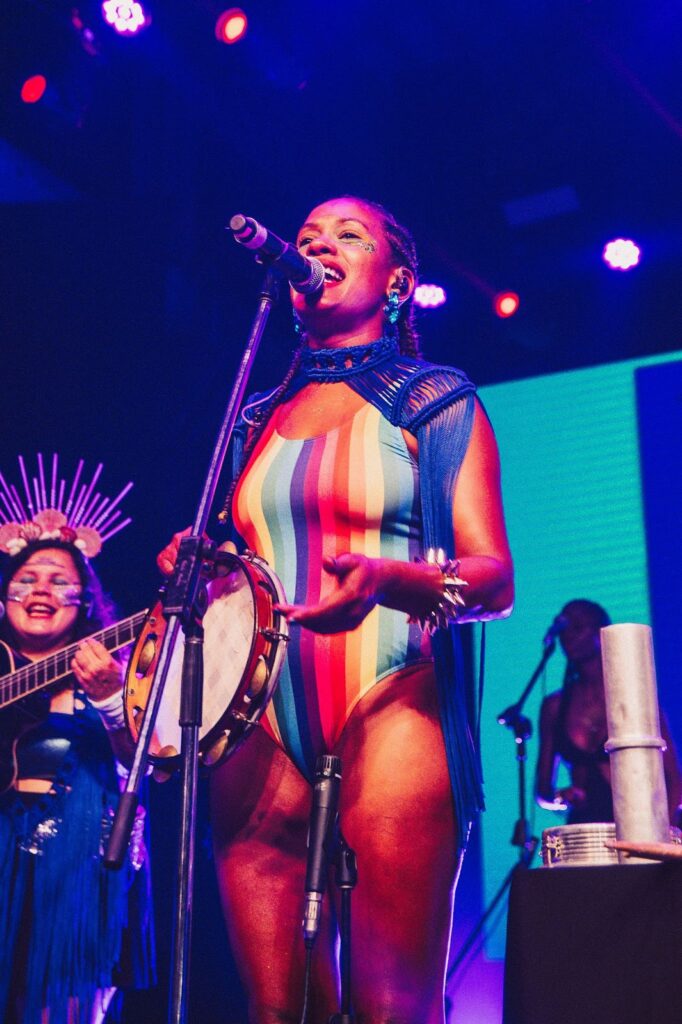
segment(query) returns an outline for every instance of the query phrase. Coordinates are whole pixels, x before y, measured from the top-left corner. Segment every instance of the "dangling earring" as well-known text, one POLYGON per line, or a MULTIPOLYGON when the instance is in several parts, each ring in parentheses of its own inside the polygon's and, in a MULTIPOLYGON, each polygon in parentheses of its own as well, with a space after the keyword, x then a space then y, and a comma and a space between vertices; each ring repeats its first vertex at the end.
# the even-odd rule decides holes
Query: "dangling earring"
POLYGON ((303 324, 295 310, 292 310, 294 329, 296 335, 299 340, 303 340, 304 336, 304 328, 303 324))
POLYGON ((396 324, 400 315, 400 303, 399 292, 395 289, 391 289, 388 294, 386 303, 383 308, 383 314, 388 324, 393 328, 396 324))

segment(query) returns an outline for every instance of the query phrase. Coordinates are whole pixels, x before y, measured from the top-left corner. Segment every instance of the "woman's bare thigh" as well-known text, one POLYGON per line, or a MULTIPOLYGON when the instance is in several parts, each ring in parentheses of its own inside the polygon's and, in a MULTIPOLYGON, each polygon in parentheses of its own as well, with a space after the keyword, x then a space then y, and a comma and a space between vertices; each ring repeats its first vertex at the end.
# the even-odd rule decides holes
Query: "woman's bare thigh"
MULTIPOLYGON (((334 752, 343 760, 340 815, 343 830, 358 859, 358 884, 353 895, 353 988, 358 1024, 378 1024, 389 1020, 405 1024, 441 1024, 443 1016, 443 978, 448 945, 453 891, 459 867, 451 792, 431 666, 420 666, 377 684, 354 709, 334 752)), ((259 728, 241 749, 211 777, 211 811, 219 886, 232 947, 249 996, 251 1017, 260 1024, 299 1020, 303 987, 303 951, 301 921, 311 787, 283 751, 259 728)), ((324 1021, 338 1007, 334 971, 334 928, 327 898, 320 935, 314 952, 315 978, 311 1020, 324 1021)))
MULTIPOLYGON (((307 852, 306 847, 312 788, 281 749, 262 730, 257 728, 241 749, 211 775, 211 817, 219 892, 233 951, 248 996, 250 1020, 263 1024, 278 1022, 299 1022, 303 998, 304 949, 301 929, 307 852)), ((333 928, 327 911, 323 917, 316 949, 310 1020, 326 1021, 336 1007, 333 928)))
POLYGON ((354 709, 335 751, 342 759, 341 824, 346 839, 358 856, 358 884, 353 897, 353 982, 359 1024, 392 1021, 408 1024, 441 1024, 443 1017, 443 985, 451 922, 452 900, 459 867, 452 796, 438 709, 433 667, 421 665, 376 685, 354 709))

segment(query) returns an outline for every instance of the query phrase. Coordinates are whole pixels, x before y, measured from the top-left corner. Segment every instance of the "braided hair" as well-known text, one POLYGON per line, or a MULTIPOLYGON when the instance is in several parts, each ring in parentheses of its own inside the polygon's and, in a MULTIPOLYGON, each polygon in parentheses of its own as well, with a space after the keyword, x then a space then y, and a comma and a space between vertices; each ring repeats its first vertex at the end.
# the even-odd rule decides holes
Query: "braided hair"
MULTIPOLYGON (((291 363, 283 380, 266 401, 258 405, 251 414, 252 425, 242 452, 241 461, 226 495, 219 518, 224 524, 229 518, 233 496, 247 463, 275 409, 284 401, 290 385, 298 370, 307 338, 302 334, 300 344, 295 351, 291 363)), ((377 202, 353 195, 345 195, 339 198, 354 200, 375 212, 380 218, 386 239, 398 263, 409 268, 416 280, 418 271, 418 263, 415 244, 411 234, 386 208, 377 202)), ((412 294, 400 307, 400 315, 396 325, 400 354, 413 357, 421 357, 421 352, 415 320, 414 298, 412 294)))
MULTIPOLYGON (((368 207, 380 217, 386 238, 393 254, 399 264, 407 267, 413 274, 416 282, 418 275, 418 262, 415 243, 411 233, 397 221, 393 214, 378 202, 353 195, 346 195, 341 198, 351 199, 368 207)), ((400 306, 400 317, 397 323, 399 350, 405 356, 420 357, 421 353, 414 308, 414 293, 400 306)))

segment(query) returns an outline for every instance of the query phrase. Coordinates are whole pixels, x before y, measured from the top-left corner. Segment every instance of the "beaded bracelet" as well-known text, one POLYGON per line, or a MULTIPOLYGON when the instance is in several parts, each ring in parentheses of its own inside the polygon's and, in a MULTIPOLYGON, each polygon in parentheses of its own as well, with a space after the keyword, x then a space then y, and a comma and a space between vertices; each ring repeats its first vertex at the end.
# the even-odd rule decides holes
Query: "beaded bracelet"
POLYGON ((460 564, 459 560, 448 559, 443 549, 428 548, 424 558, 414 559, 422 564, 436 565, 442 573, 443 592, 435 608, 424 617, 410 617, 409 621, 418 623, 422 630, 432 635, 437 629, 446 629, 459 616, 459 610, 466 604, 460 590, 469 584, 458 576, 460 564))
POLYGON ((123 690, 120 689, 110 696, 100 701, 90 700, 92 707, 98 711, 103 725, 107 732, 115 732, 125 727, 125 721, 123 695, 123 690))

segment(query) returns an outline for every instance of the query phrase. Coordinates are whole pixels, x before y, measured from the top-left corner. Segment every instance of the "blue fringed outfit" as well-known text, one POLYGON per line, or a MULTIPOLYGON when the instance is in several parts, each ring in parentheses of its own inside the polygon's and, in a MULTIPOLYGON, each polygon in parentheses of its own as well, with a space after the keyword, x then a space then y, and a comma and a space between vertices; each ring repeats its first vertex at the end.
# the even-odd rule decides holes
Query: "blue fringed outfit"
POLYGON ((79 1006, 78 1024, 88 1024, 96 990, 122 985, 141 987, 150 984, 154 958, 148 864, 143 839, 144 822, 142 816, 131 843, 131 855, 120 872, 105 870, 101 857, 119 795, 118 779, 109 740, 96 712, 83 695, 77 692, 74 715, 51 713, 30 739, 27 757, 51 759, 58 765, 49 795, 21 793, 12 790, 0 797, 0 1019, 5 1020, 18 999, 23 1008, 19 1024, 40 1024, 43 1007, 50 1007, 50 1024, 67 1024, 70 999, 79 1006))

